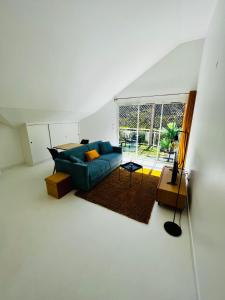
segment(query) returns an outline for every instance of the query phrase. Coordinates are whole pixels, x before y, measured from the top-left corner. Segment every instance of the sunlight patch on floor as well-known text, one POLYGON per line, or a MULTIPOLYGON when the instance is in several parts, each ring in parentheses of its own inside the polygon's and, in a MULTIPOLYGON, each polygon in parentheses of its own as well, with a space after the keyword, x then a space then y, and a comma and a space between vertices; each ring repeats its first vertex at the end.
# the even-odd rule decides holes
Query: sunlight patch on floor
MULTIPOLYGON (((143 168, 143 174, 145 175, 149 175, 153 176, 160 177, 161 173, 161 171, 152 169, 150 168, 143 168)), ((142 169, 140 169, 135 172, 139 173, 142 173, 142 169)))

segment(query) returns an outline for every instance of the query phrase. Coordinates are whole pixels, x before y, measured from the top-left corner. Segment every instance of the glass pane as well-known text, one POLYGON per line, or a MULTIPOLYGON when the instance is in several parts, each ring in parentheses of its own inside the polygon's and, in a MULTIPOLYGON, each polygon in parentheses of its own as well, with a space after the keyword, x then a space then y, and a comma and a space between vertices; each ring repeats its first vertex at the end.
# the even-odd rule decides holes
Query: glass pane
POLYGON ((135 158, 136 154, 137 131, 137 124, 138 110, 138 106, 136 105, 132 105, 128 106, 120 106, 119 109, 119 142, 123 149, 123 153, 126 155, 129 154, 130 159, 135 158))
POLYGON ((154 152, 153 145, 153 137, 154 109, 154 105, 150 104, 146 104, 144 105, 140 105, 139 108, 139 120, 138 141, 138 155, 142 157, 143 158, 154 156, 155 150, 154 152))
POLYGON ((162 127, 160 137, 160 148, 159 159, 162 160, 166 161, 168 163, 173 161, 175 150, 176 150, 173 142, 174 138, 182 126, 183 116, 185 105, 186 104, 180 103, 170 103, 168 104, 164 104, 163 106, 162 123, 162 127))

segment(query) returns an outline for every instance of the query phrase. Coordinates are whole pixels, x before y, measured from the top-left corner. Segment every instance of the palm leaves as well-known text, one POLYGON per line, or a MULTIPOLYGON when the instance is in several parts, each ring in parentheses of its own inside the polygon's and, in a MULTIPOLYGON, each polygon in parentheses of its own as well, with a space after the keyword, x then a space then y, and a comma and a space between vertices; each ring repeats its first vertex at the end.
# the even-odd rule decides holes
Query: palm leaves
POLYGON ((180 129, 178 128, 176 123, 174 122, 170 122, 172 123, 168 123, 166 128, 163 128, 162 131, 161 135, 162 139, 160 141, 160 146, 162 150, 167 150, 171 149, 172 145, 172 143, 177 135, 180 129))

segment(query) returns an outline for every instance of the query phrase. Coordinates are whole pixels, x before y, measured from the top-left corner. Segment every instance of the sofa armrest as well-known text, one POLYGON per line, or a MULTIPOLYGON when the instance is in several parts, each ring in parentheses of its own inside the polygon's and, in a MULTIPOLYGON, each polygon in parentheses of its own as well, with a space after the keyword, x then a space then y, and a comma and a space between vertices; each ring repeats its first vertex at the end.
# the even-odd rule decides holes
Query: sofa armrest
POLYGON ((79 176, 88 176, 89 174, 89 170, 87 164, 78 163, 74 163, 67 160, 59 159, 57 158, 55 161, 56 166, 56 170, 58 171, 67 172, 72 175, 78 172, 79 174, 79 176))
POLYGON ((75 188, 88 189, 89 187, 89 169, 87 164, 83 163, 74 163, 67 160, 65 160, 57 158, 55 161, 56 171, 63 172, 70 174, 72 177, 72 181, 75 188))
POLYGON ((122 153, 122 147, 117 146, 113 146, 113 152, 120 153, 122 153))

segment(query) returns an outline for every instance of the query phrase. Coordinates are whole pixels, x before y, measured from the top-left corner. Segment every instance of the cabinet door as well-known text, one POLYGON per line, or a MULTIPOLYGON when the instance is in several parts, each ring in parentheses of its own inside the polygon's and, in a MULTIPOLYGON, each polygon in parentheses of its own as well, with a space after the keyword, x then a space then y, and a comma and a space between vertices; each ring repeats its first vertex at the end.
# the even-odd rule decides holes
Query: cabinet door
POLYGON ((53 124, 50 124, 49 126, 51 141, 53 147, 58 145, 70 143, 79 143, 78 132, 78 123, 57 123, 53 124))
POLYGON ((40 124, 36 125, 31 125, 27 126, 28 135, 31 152, 33 164, 43 161, 47 159, 51 158, 49 151, 48 152, 47 147, 51 147, 50 142, 49 132, 47 124, 40 124))

